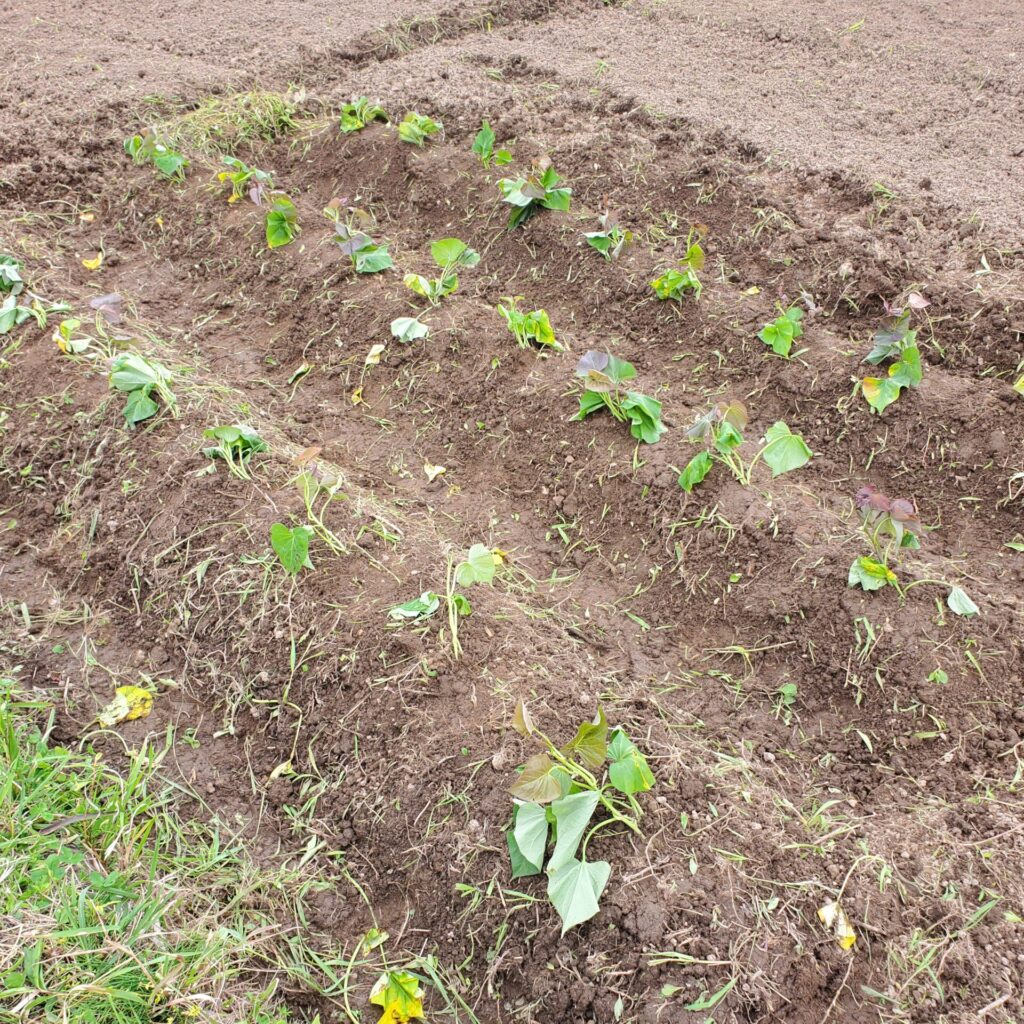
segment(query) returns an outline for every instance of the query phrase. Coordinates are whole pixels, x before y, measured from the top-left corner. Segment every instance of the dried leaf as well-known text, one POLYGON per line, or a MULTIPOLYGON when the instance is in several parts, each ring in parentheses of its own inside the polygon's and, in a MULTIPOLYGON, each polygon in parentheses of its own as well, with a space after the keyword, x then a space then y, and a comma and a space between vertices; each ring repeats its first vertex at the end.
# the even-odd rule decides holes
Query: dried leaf
POLYGON ((381 362, 381 357, 387 347, 383 344, 378 343, 373 345, 367 354, 364 361, 364 365, 369 366, 377 365, 381 362))
POLYGON ((840 904, 835 901, 829 901, 816 911, 819 918, 825 927, 832 930, 839 945, 845 950, 851 949, 856 941, 856 934, 840 904))
POLYGON ((433 482, 438 477, 446 473, 446 467, 439 465, 434 465, 425 460, 423 466, 423 470, 429 482, 433 482))
POLYGON ((97 717, 98 724, 109 728, 121 722, 139 719, 148 716, 153 706, 153 695, 147 690, 137 686, 129 685, 116 688, 114 698, 107 706, 103 708, 97 717))
POLYGON ((525 737, 531 735, 534 730, 534 724, 528 708, 521 699, 517 704, 514 714, 512 724, 514 729, 521 735, 525 737))

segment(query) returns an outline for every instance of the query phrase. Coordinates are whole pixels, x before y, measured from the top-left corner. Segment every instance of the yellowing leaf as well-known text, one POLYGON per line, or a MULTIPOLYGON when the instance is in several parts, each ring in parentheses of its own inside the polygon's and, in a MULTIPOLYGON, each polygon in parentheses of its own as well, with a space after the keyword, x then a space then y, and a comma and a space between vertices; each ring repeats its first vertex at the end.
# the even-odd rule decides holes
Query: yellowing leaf
POLYGON ((155 221, 162 230, 164 226, 164 221, 162 216, 158 215, 155 217, 155 221))
POLYGON ((761 290, 759 286, 754 285, 744 290, 741 294, 745 296, 754 296, 760 294, 761 290))
POLYGON ((1024 376, 1022 376, 1014 383, 1013 388, 1018 394, 1024 396, 1024 376))
POLYGON ((364 402, 362 395, 363 389, 361 386, 353 391, 350 397, 353 405, 363 404, 364 402))
POLYGON ((371 991, 369 999, 371 1003, 381 1007, 383 1011, 378 1024, 407 1024, 411 1020, 423 1018, 422 989, 417 978, 406 972, 388 971, 379 977, 371 991))
POLYGON ((82 265, 87 269, 93 271, 99 270, 103 262, 103 253, 99 252, 95 258, 86 259, 82 259, 82 265))
POLYGON ((227 198, 228 204, 233 204, 239 201, 240 198, 241 197, 234 193, 231 193, 227 198))
POLYGON ((130 685, 116 688, 114 698, 97 716, 98 724, 109 728, 123 721, 130 721, 148 716, 153 707, 153 694, 140 687, 130 685))
POLYGON ((862 389, 865 397, 869 403, 877 399, 880 392, 881 384, 881 380, 873 377, 865 377, 862 381, 862 389))
POLYGON ((823 925, 834 932, 835 937, 840 946, 845 950, 851 949, 856 941, 856 935, 842 907, 835 901, 829 901, 817 910, 817 914, 823 925))
POLYGON ((83 212, 79 214, 79 219, 81 223, 87 224, 92 223, 95 219, 95 214, 91 212, 83 212))
POLYGON ((508 553, 502 549, 496 548, 491 551, 496 566, 502 566, 506 561, 508 557, 508 553))
POLYGON ((380 364, 381 357, 385 350, 386 346, 379 343, 373 345, 365 357, 364 365, 369 366, 380 364))
POLYGON ((446 466, 430 464, 428 461, 424 461, 423 470, 429 482, 433 482, 437 477, 446 473, 446 466))

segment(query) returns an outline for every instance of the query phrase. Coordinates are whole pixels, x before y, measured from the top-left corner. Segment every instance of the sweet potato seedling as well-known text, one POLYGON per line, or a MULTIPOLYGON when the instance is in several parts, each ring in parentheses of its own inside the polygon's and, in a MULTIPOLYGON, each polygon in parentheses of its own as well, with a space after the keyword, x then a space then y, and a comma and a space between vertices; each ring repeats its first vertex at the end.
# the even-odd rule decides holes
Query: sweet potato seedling
POLYGON ((159 141, 155 133, 150 128, 141 133, 124 139, 124 150, 137 165, 151 164, 165 178, 181 183, 185 181, 185 173, 189 163, 187 158, 168 144, 159 141))
POLYGON ((791 306, 784 310, 780 310, 780 314, 773 322, 766 324, 758 334, 759 339, 777 355, 783 358, 788 359, 800 354, 792 352, 793 342, 804 334, 801 324, 804 314, 803 310, 795 306, 791 306))
POLYGON ((243 426, 235 425, 224 425, 205 429, 203 437, 216 443, 203 449, 203 454, 210 459, 222 459, 231 474, 242 479, 251 479, 247 463, 255 453, 268 451, 268 445, 254 432, 243 426))
POLYGON ((754 468, 761 459, 770 467, 773 478, 806 465, 812 457, 812 452, 800 434, 792 432, 786 422, 778 421, 769 428, 762 439, 762 445, 747 462, 739 450, 745 442, 743 432, 748 422, 747 411, 741 402, 722 402, 716 404, 698 418, 686 433, 691 441, 708 443, 709 447, 695 455, 683 470, 678 479, 679 485, 688 493, 705 479, 716 461, 725 466, 742 485, 750 487, 754 468))
POLYGON ((427 139, 442 131, 443 126, 429 117, 415 112, 408 112, 398 126, 398 136, 403 141, 421 147, 427 139))
POLYGON ((571 202, 571 188, 559 185, 561 178, 547 159, 534 161, 530 174, 525 177, 500 179, 497 184, 502 194, 502 201, 514 207, 508 221, 509 230, 519 226, 541 209, 568 212, 571 202))
POLYGON ((920 351, 916 343, 916 330, 910 328, 911 309, 907 308, 876 332, 873 339, 874 345, 865 361, 873 365, 878 365, 887 360, 894 360, 888 365, 887 377, 865 377, 861 382, 861 390, 871 409, 879 415, 894 402, 905 388, 916 388, 922 380, 922 365, 920 351))
POLYGON ((271 205, 266 214, 265 223, 265 231, 268 248, 275 249, 288 245, 295 239, 300 232, 297 209, 291 199, 282 192, 270 193, 271 205))
POLYGON ((363 229, 374 224, 373 216, 359 208, 343 206, 343 200, 333 199, 322 213, 335 224, 335 233, 332 240, 349 259, 356 273, 366 274, 379 273, 392 267, 393 263, 386 243, 377 244, 363 229))
POLYGON ((175 419, 178 415, 177 399, 169 386, 173 376, 167 368, 155 360, 148 359, 137 353, 129 352, 120 354, 113 362, 109 379, 111 388, 127 394, 124 416, 128 425, 133 426, 156 415, 160 408, 152 396, 158 396, 175 419))
POLYGON ((688 232, 686 253, 681 260, 678 268, 669 268, 651 282, 651 286, 659 300, 682 300, 687 292, 692 293, 695 299, 699 299, 703 286, 697 274, 705 265, 705 254, 701 244, 702 232, 698 227, 694 227, 688 232))
POLYGON ((267 191, 272 185, 272 174, 246 164, 236 157, 225 155, 221 161, 230 169, 217 174, 218 181, 230 184, 232 190, 227 202, 235 203, 247 196, 254 205, 262 206, 267 191))
POLYGON ((633 240, 632 232, 621 228, 614 220, 610 212, 607 211, 600 216, 599 221, 601 227, 599 231, 583 233, 587 244, 602 254, 607 261, 611 261, 619 256, 624 246, 633 240))
POLYGON ((482 165, 486 168, 490 166, 492 162, 496 166, 504 166, 512 161, 512 153, 507 149, 502 148, 495 151, 494 146, 496 139, 495 135, 489 124, 485 119, 480 130, 475 137, 472 146, 472 151, 480 158, 482 165))
POLYGON ((564 351, 563 346, 557 341, 547 312, 542 309, 524 312, 517 307, 524 296, 505 296, 497 307, 498 313, 503 317, 510 332, 515 338, 520 348, 527 349, 532 343, 544 348, 550 348, 556 351, 564 351))
POLYGON ((476 584, 490 584, 493 580, 497 566, 503 560, 503 554, 478 543, 471 546, 464 560, 458 561, 452 557, 448 558, 445 592, 441 594, 431 591, 425 591, 418 597, 390 609, 389 617, 396 622, 412 622, 425 620, 431 616, 444 604, 446 609, 453 656, 458 659, 463 651, 458 637, 459 619, 473 613, 470 601, 462 591, 476 584))
POLYGON ((520 702, 513 723, 519 734, 536 742, 542 749, 519 768, 519 778, 511 788, 514 801, 512 824, 506 835, 513 879, 538 875, 543 871, 548 876, 547 894, 562 922, 562 934, 595 916, 612 870, 608 861, 587 861, 588 844, 601 830, 618 826, 640 835, 639 821, 643 812, 636 795, 649 791, 656 782, 646 759, 621 728, 610 729, 603 710, 600 706, 595 720, 581 724, 572 740, 560 747, 535 725, 527 708, 520 702))
POLYGON ((571 419, 581 421, 594 412, 606 408, 617 421, 629 423, 632 436, 643 442, 652 444, 658 441, 665 430, 661 417, 662 406, 660 402, 644 394, 626 389, 623 385, 636 376, 635 367, 630 363, 602 351, 590 350, 581 357, 574 372, 582 383, 583 390, 579 397, 579 410, 571 419))
POLYGON ((381 106, 371 103, 366 96, 352 98, 351 102, 343 104, 341 108, 339 127, 342 133, 351 133, 359 131, 376 121, 389 122, 390 118, 381 106))
POLYGON ((405 275, 403 282, 405 286, 417 294, 426 298, 433 307, 439 305, 442 298, 456 291, 459 285, 458 270, 477 266, 481 255, 457 238, 446 238, 433 242, 431 246, 431 254, 440 271, 440 277, 429 279, 420 275, 411 273, 405 275))

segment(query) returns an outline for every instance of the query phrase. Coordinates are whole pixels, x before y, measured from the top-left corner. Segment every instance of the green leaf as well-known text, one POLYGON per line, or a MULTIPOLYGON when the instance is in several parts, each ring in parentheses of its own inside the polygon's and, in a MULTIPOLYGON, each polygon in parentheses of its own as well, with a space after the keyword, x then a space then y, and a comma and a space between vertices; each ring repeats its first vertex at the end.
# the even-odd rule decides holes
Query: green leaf
POLYGON ((622 729, 615 729, 608 750, 608 755, 611 762, 609 769, 609 780, 614 787, 621 792, 628 795, 645 792, 653 787, 655 780, 652 772, 645 757, 628 738, 622 729))
POLYGON ((435 134, 441 130, 441 125, 425 115, 421 115, 415 112, 409 112, 398 126, 398 133, 401 140, 418 146, 422 146, 426 138, 435 134))
POLYGON ((477 134, 472 144, 472 152, 480 157, 485 166, 491 157, 496 137, 488 122, 485 119, 480 130, 477 134))
POLYGON ((402 621, 415 620, 429 617, 436 612, 440 605, 440 596, 434 592, 426 591, 418 597, 390 609, 389 617, 395 620, 402 621))
POLYGON ((451 596, 451 603, 455 609, 457 614, 463 617, 468 617, 472 612, 471 602, 462 594, 456 593, 451 596))
POLYGON ((157 404, 150 396, 148 386, 129 392, 123 412, 128 425, 133 425, 146 420, 156 415, 159 408, 157 404))
POLYGON ((606 231, 600 231, 598 232, 588 232, 583 234, 588 244, 602 254, 606 260, 611 260, 610 251, 614 242, 606 231))
POLYGON ((773 477, 802 467, 811 459, 812 453, 801 435, 793 433, 784 421, 778 421, 767 430, 765 436, 766 445, 762 453, 765 461, 771 469, 773 477))
POLYGON ((415 340, 427 337, 429 333, 429 327, 414 317, 400 317, 392 321, 390 327, 392 335, 400 342, 409 343, 415 340))
MULTIPOLYGON (((523 803, 516 806, 512 835, 517 849, 525 862, 531 869, 528 874, 540 874, 547 844, 549 826, 545 808, 535 803, 523 803)), ((523 877, 514 873, 512 877, 523 877)))
POLYGON ((655 444, 666 430, 661 420, 662 404, 649 396, 634 392, 628 392, 626 397, 622 402, 622 408, 631 422, 631 435, 647 443, 655 444))
POLYGON ((547 867, 548 872, 555 872, 571 861, 574 857, 599 801, 599 794, 590 790, 567 795, 555 800, 550 806, 555 820, 555 846, 547 867))
POLYGON ((920 351, 916 346, 908 346, 903 349, 899 360, 889 367, 888 373, 891 380, 902 387, 917 387, 922 379, 922 369, 920 351))
POLYGON ((523 801, 541 804, 549 803, 559 797, 562 792, 561 784, 555 772, 556 766, 546 753, 541 752, 528 759, 517 781, 510 789, 512 795, 523 801))
POLYGON ((592 770, 600 768, 606 758, 608 725, 602 708, 599 707, 596 719, 591 722, 585 722, 580 725, 574 738, 562 748, 562 752, 568 756, 577 755, 586 767, 592 770))
POLYGON ((131 392, 144 387, 168 383, 171 379, 171 373, 158 362, 152 361, 136 353, 130 352, 119 355, 111 366, 110 385, 120 391, 131 392))
POLYGON ((603 394, 589 390, 582 393, 579 397, 579 409, 573 419, 578 421, 582 420, 592 413, 608 407, 604 400, 603 394))
POLYGON ((861 382, 861 390, 870 407, 880 415, 890 405, 897 400, 902 389, 901 385, 891 377, 883 378, 865 377, 861 382))
POLYGON ((955 614, 966 617, 972 617, 980 614, 980 610, 976 603, 971 599, 963 589, 958 586, 953 586, 950 591, 947 598, 947 605, 955 614))
POLYGON ((704 480, 713 466, 713 460, 709 452, 701 451, 691 459, 678 478, 679 486, 688 493, 692 492, 693 488, 704 480))
POLYGON ((610 865, 605 861, 587 862, 572 860, 549 875, 547 893, 562 921, 562 935, 575 926, 592 918, 599 911, 599 899, 607 884, 611 870, 610 865))
POLYGON ((475 583, 490 583, 494 576, 496 566, 493 552, 483 544, 474 544, 469 550, 466 560, 459 565, 456 571, 457 582, 462 586, 469 586, 475 583))
POLYGON ((464 242, 457 238, 447 238, 435 241, 431 245, 431 254, 436 264, 443 270, 456 266, 469 268, 478 264, 481 256, 464 242))
POLYGON ((393 263, 386 244, 371 244, 360 249, 354 254, 355 272, 368 274, 381 272, 392 267, 393 263))
POLYGON ((267 212, 265 221, 267 246, 272 249, 278 248, 291 243, 298 233, 297 210, 293 202, 286 195, 276 195, 273 200, 273 205, 267 212))
POLYGON ((861 556, 854 560, 850 568, 848 576, 848 587, 860 586, 866 591, 876 591, 891 583, 895 584, 897 580, 895 573, 884 565, 867 556, 861 556))
POLYGON ((271 528, 270 534, 272 547, 287 572, 292 575, 297 575, 302 568, 313 568, 308 552, 312 530, 306 526, 288 527, 280 523, 274 523, 271 528))

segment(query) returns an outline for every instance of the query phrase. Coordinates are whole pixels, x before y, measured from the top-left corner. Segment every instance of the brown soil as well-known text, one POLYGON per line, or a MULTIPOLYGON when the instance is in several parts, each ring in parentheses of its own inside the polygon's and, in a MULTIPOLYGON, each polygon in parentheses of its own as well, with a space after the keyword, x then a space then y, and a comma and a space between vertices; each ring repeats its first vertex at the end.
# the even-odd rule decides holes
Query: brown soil
MULTIPOLYGON (((1021 25, 999 5, 865 5, 860 29, 844 3, 749 5, 729 0, 712 5, 442 4, 410 27, 411 3, 343 16, 326 3, 254 20, 243 6, 191 4, 125 26, 104 11, 6 9, 6 93, 20 98, 0 112, 0 250, 23 258, 33 290, 70 300, 81 316, 96 293, 121 293, 131 342, 176 369, 182 414, 127 431, 101 363, 62 358, 45 330, 20 328, 1 355, 4 645, 26 681, 62 693, 64 735, 86 731, 114 678, 162 680, 154 715, 119 730, 130 744, 170 724, 196 732, 176 761, 211 813, 248 827, 258 857, 291 856, 317 842, 316 867, 329 882, 306 927, 348 950, 375 920, 410 952, 433 952, 480 1021, 1011 1021, 1019 1011, 1024 969, 1021 800, 1024 650, 1022 522, 1024 401, 1012 388, 1024 361, 1024 256, 1013 234, 1024 224, 1021 25), (520 698, 549 733, 565 738, 601 703, 649 755, 658 785, 642 798, 644 839, 609 834, 595 844, 614 868, 599 916, 562 938, 538 880, 510 881, 505 844, 515 767, 531 752, 510 726, 520 698), (274 175, 299 208, 299 241, 268 254, 259 212, 211 188, 216 160, 196 150, 186 186, 172 186, 124 159, 119 140, 145 122, 172 120, 201 100, 255 85, 300 88, 297 131, 232 150, 274 175), (689 421, 720 396, 748 404, 753 438, 780 418, 803 433, 817 457, 804 470, 742 488, 718 469, 690 496, 676 485, 689 421), (865 551, 852 496, 865 482, 915 501, 927 526, 922 548, 899 564, 901 579, 958 582, 980 605, 978 618, 953 616, 938 585, 869 594, 845 586, 850 561, 865 551), (574 358, 594 346, 634 361, 642 388, 664 402, 666 438, 640 449, 610 416, 569 423, 574 358), (919 322, 925 378, 879 419, 852 389, 885 307, 915 289, 932 300, 919 322), (506 233, 493 179, 468 149, 482 117, 514 145, 516 169, 546 153, 573 188, 573 208, 506 233), (389 624, 387 609, 443 582, 446 559, 480 540, 510 553, 496 586, 475 590, 457 661, 436 618, 421 628, 389 624), (305 519, 293 459, 310 445, 347 495, 329 514, 347 554, 313 542, 314 570, 290 582, 268 553, 270 524, 305 519), (416 307, 399 274, 428 271, 429 241, 458 234, 484 255, 412 346, 394 343, 387 325, 416 307), (373 211, 399 270, 355 279, 340 260, 320 211, 336 195, 373 211), (354 93, 439 117, 445 137, 416 150, 381 125, 343 137, 329 114, 354 93), (204 473, 202 429, 244 418, 271 444, 251 481, 204 473), (656 303, 646 282, 681 252, 690 224, 706 223, 709 256, 701 302, 656 303), (568 354, 520 351, 493 309, 510 292, 548 311, 568 354), (769 359, 756 335, 780 297, 813 299, 800 361, 769 359), (611 264, 580 242, 606 201, 639 238, 611 264), (851 955, 818 923, 816 908, 839 895, 860 937, 851 955), (97 36, 67 79, 46 66, 86 17, 97 36), (736 979, 714 1010, 682 1007, 736 979), (775 697, 785 683, 798 687, 791 714, 775 697), (388 345, 379 366, 363 365, 373 343, 388 345), (448 470, 429 484, 425 460, 448 470), (104 250, 98 273, 80 261, 104 250)), ((293 991, 297 1019, 345 1020, 336 999, 293 991)))

